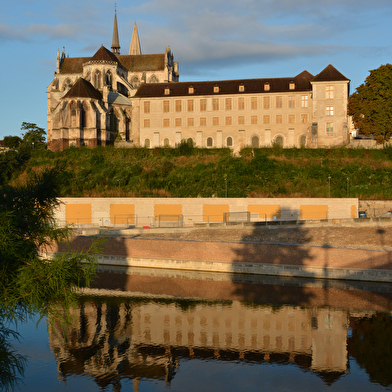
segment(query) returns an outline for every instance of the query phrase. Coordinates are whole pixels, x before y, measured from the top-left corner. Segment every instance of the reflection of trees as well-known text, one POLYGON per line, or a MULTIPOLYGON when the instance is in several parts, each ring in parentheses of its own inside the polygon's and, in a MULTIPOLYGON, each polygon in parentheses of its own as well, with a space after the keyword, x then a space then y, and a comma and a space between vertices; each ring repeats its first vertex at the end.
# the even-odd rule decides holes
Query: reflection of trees
POLYGON ((389 386, 392 382, 392 322, 390 314, 384 313, 378 313, 370 318, 363 318, 355 320, 352 324, 352 334, 348 340, 348 347, 349 355, 355 358, 357 362, 369 375, 371 381, 378 383, 385 387, 389 386))

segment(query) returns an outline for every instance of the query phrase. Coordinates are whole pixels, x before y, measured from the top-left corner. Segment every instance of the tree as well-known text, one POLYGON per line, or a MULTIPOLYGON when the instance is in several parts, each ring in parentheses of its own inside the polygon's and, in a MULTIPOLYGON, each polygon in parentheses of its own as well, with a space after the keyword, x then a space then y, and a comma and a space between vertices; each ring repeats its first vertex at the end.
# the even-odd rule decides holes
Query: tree
POLYGON ((366 78, 365 83, 359 86, 353 94, 349 97, 348 108, 348 114, 351 115, 355 126, 361 133, 369 136, 372 135, 381 143, 388 140, 392 135, 392 64, 381 65, 378 69, 370 71, 370 75, 366 78))
POLYGON ((15 148, 14 149, 18 147, 22 141, 22 140, 20 137, 16 136, 5 136, 3 141, 4 147, 13 148, 15 148))
POLYGON ((58 228, 54 219, 53 210, 59 203, 56 198, 61 172, 60 168, 53 168, 31 176, 25 185, 4 187, 0 188, 0 369, 0 391, 4 386, 13 387, 18 378, 18 373, 23 374, 24 360, 16 355, 8 343, 8 338, 16 335, 5 324, 9 324, 16 320, 24 321, 30 315, 51 316, 50 319, 58 319, 61 315, 57 309, 59 304, 68 309, 75 303, 77 294, 75 288, 82 284, 88 284, 90 279, 95 273, 95 259, 93 255, 97 250, 96 246, 83 253, 66 253, 49 260, 40 255, 47 245, 68 239, 70 232, 68 228, 58 228))
POLYGON ((41 146, 45 143, 45 131, 44 129, 37 126, 36 124, 32 123, 23 122, 21 128, 22 131, 25 131, 25 133, 22 133, 23 137, 23 142, 33 147, 33 148, 37 148, 41 146))

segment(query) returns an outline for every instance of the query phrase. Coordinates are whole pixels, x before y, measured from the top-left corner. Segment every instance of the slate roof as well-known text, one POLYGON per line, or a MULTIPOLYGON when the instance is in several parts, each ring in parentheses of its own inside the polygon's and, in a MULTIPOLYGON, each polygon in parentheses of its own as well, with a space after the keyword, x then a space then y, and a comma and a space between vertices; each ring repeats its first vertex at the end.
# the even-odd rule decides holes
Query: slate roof
POLYGON ((89 98, 98 100, 102 100, 102 96, 100 92, 96 89, 93 87, 91 83, 82 78, 79 78, 76 82, 70 89, 61 99, 72 98, 89 98))
POLYGON ((193 82, 159 83, 145 83, 141 85, 135 95, 135 97, 156 97, 165 96, 164 92, 166 88, 170 88, 170 94, 166 96, 188 96, 238 94, 286 92, 311 91, 311 87, 310 81, 315 77, 307 71, 304 71, 295 77, 277 78, 251 79, 231 80, 215 81, 193 82), (291 91, 289 87, 290 83, 295 83, 295 89, 291 91), (244 85, 244 92, 239 92, 239 85, 244 85), (214 93, 214 86, 219 86, 219 93, 214 93), (194 87, 194 94, 189 93, 189 87, 194 87), (270 88, 268 91, 264 89, 265 84, 269 84, 270 88))
POLYGON ((326 68, 317 75, 316 75, 312 81, 320 82, 327 81, 349 81, 349 79, 347 78, 334 67, 330 64, 326 67, 326 68))
POLYGON ((101 46, 99 50, 91 57, 85 57, 65 58, 61 67, 60 72, 62 74, 73 74, 77 73, 82 74, 83 70, 83 64, 92 61, 102 61, 117 62, 131 72, 155 71, 164 70, 165 66, 165 54, 130 55, 116 55, 103 46, 101 46))

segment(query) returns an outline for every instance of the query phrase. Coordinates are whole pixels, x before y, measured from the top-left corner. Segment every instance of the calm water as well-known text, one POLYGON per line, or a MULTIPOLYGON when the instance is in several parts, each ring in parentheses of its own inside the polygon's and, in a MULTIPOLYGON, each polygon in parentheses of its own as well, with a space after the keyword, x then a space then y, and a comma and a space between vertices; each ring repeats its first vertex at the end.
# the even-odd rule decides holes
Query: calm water
POLYGON ((34 320, 17 327, 23 339, 14 345, 20 353, 28 356, 29 361, 21 391, 292 391, 369 391, 392 390, 392 288, 386 284, 374 284, 280 279, 246 276, 232 276, 221 274, 182 273, 165 271, 129 270, 103 270, 93 289, 81 297, 78 307, 74 310, 71 324, 63 329, 58 322, 50 329, 44 320, 37 327, 34 320))

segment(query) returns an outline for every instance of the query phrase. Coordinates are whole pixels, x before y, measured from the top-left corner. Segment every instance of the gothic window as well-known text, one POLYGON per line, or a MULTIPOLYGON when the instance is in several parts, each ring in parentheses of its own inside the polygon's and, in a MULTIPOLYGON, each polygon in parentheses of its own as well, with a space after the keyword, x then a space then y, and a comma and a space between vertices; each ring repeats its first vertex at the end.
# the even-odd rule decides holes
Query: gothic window
POLYGON ((100 89, 101 87, 101 73, 98 71, 96 71, 94 75, 94 86, 96 89, 100 89))
POLYGON ((154 74, 150 79, 150 83, 158 83, 159 82, 156 76, 154 74))
POLYGON ((138 77, 136 76, 132 78, 131 85, 132 83, 133 88, 137 89, 140 85, 140 81, 138 77))
POLYGON ((112 74, 109 70, 106 74, 106 85, 110 86, 111 88, 112 86, 112 78, 113 80, 112 74))
POLYGON ((70 79, 66 79, 65 83, 64 84, 64 90, 70 89, 72 87, 72 83, 70 79))

